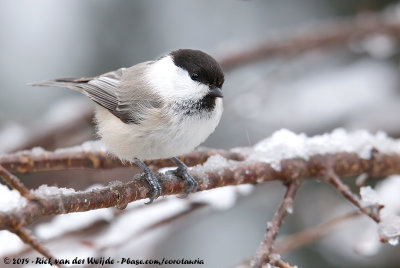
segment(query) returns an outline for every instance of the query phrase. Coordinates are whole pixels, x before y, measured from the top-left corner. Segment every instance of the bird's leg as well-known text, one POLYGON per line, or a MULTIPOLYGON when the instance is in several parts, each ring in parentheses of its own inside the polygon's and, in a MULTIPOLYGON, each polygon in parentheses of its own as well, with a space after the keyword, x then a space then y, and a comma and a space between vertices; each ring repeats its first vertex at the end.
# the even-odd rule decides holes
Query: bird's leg
POLYGON ((188 169, 186 165, 180 160, 176 157, 173 157, 172 159, 178 167, 174 172, 177 176, 183 179, 187 182, 189 186, 187 190, 183 196, 181 197, 183 198, 187 197, 193 190, 197 190, 198 186, 198 182, 188 173, 188 169))
POLYGON ((137 158, 135 158, 134 161, 137 166, 142 169, 143 172, 145 173, 146 179, 150 185, 150 186, 152 189, 152 196, 150 197, 150 201, 145 204, 149 204, 153 202, 157 197, 161 195, 162 189, 160 184, 154 173, 153 173, 147 165, 137 158))

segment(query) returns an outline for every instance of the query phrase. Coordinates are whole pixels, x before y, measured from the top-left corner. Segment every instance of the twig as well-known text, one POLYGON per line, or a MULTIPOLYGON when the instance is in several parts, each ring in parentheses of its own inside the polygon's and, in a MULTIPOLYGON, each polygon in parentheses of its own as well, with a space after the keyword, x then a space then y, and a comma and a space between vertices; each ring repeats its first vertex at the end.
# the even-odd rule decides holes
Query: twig
POLYGON ((32 192, 27 188, 25 186, 17 177, 12 174, 7 170, 0 164, 0 176, 8 186, 12 188, 17 190, 20 194, 28 200, 32 200, 36 199, 36 198, 32 192))
POLYGON ((44 256, 50 261, 57 266, 61 268, 64 267, 60 264, 54 262, 55 259, 45 247, 34 237, 32 235, 27 229, 23 228, 18 228, 20 229, 10 230, 13 232, 25 243, 29 245, 38 252, 42 254, 44 256))
POLYGON ((351 219, 353 219, 364 214, 360 211, 354 211, 349 213, 348 213, 335 218, 327 222, 323 223, 290 236, 286 238, 282 241, 278 243, 275 247, 276 252, 280 254, 302 247, 313 242, 322 238, 327 235, 331 232, 341 224, 346 222, 351 219))
POLYGON ((366 208, 362 206, 358 197, 350 190, 348 186, 344 184, 338 176, 330 166, 326 171, 323 171, 322 176, 323 180, 329 183, 335 187, 342 195, 360 209, 361 213, 362 212, 378 223, 380 222, 379 211, 381 207, 375 212, 372 208, 370 209, 366 208))
POLYGON ((286 263, 281 261, 280 258, 276 259, 272 258, 274 242, 281 226, 288 212, 292 210, 293 202, 296 193, 300 186, 301 181, 297 179, 291 182, 288 186, 286 193, 282 202, 280 206, 274 216, 273 221, 267 224, 269 225, 265 234, 264 240, 259 247, 253 260, 252 267, 257 268, 261 268, 265 263, 269 263, 275 265, 279 265, 279 267, 288 267, 286 263))
POLYGON ((275 57, 288 57, 316 49, 327 49, 335 47, 347 45, 350 41, 361 40, 367 37, 378 34, 382 34, 398 38, 400 37, 400 21, 386 18, 380 15, 375 14, 345 21, 341 21, 322 26, 309 30, 300 32, 297 34, 293 34, 289 37, 278 40, 270 40, 264 43, 259 46, 248 49, 243 49, 238 53, 229 55, 219 60, 223 69, 227 71, 250 63, 275 57))

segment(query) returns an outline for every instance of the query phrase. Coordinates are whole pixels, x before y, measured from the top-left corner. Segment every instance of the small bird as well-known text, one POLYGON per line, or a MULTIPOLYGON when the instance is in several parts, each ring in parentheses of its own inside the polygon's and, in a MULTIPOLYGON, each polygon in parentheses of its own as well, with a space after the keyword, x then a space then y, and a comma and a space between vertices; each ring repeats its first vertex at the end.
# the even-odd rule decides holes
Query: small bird
POLYGON ((173 173, 187 182, 188 188, 184 197, 193 191, 197 190, 198 185, 196 180, 190 175, 185 164, 176 157, 191 151, 206 139, 216 128, 220 120, 223 110, 222 98, 223 94, 221 89, 224 82, 224 74, 220 66, 214 58, 200 50, 184 49, 178 49, 156 60, 140 63, 128 68, 123 68, 94 77, 86 78, 62 78, 29 84, 33 86, 48 86, 65 87, 83 93, 96 103, 95 121, 97 125, 97 132, 112 154, 122 160, 132 162, 142 169, 152 189, 152 195, 149 204, 161 194, 161 186, 154 174, 145 164, 143 160, 166 158, 172 158, 178 168, 173 173))

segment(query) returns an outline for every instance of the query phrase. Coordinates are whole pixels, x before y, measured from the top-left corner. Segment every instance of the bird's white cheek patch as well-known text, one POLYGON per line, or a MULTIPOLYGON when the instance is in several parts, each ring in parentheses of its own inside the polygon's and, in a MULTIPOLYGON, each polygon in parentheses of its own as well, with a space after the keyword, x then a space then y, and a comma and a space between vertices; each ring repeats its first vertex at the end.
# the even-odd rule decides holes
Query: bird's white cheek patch
POLYGON ((189 75, 187 71, 175 65, 171 57, 172 56, 167 56, 152 65, 149 70, 147 78, 150 83, 155 91, 165 99, 174 100, 183 100, 194 99, 192 100, 200 99, 207 94, 208 89, 209 90, 208 86, 192 80, 189 75))

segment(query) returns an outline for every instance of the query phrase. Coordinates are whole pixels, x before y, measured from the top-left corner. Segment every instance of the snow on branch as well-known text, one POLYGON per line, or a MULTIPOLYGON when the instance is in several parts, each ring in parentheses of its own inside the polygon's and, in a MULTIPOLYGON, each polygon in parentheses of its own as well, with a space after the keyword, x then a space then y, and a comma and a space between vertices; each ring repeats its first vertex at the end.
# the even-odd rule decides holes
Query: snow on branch
MULTIPOLYGON (((400 174, 400 142, 386 137, 381 133, 374 135, 361 131, 349 134, 342 130, 338 130, 328 134, 309 138, 302 134, 298 135, 282 129, 253 148, 232 149, 231 151, 215 150, 194 152, 181 158, 193 165, 194 158, 199 164, 207 160, 203 165, 198 165, 190 169, 191 174, 199 183, 199 192, 228 185, 247 184, 253 184, 276 180, 280 180, 287 183, 297 179, 308 178, 322 178, 327 170, 331 169, 338 176, 342 178, 357 176, 366 173, 369 177, 380 178, 394 174, 400 174), (224 158, 229 155, 231 159, 224 158)), ((123 206, 130 202, 150 197, 151 192, 147 182, 141 174, 136 176, 134 180, 127 183, 121 183, 115 182, 105 187, 91 190, 70 193, 66 194, 60 191, 55 194, 41 194, 38 190, 33 192, 37 200, 31 201, 25 206, 4 213, 0 212, 0 229, 7 229, 22 225, 28 225, 44 215, 53 215, 114 206, 123 206)), ((115 164, 118 160, 110 158, 101 150, 82 153, 77 152, 81 149, 77 147, 70 150, 63 150, 52 153, 43 152, 43 156, 32 151, 14 155, 0 157, 0 164, 14 171, 33 172, 41 170, 62 169, 62 163, 70 163, 65 165, 65 170, 72 167, 109 168, 120 166, 115 164), (93 159, 101 156, 102 164, 95 165, 93 159), (20 169, 22 163, 27 164, 27 169, 20 169), (68 160, 72 154, 76 162, 68 160), (35 158, 33 165, 29 157, 35 158), (68 157, 63 160, 60 156, 68 157), (53 162, 59 165, 52 166, 53 162), (9 160, 14 158, 15 162, 9 160)), ((155 173, 161 183, 164 195, 179 194, 183 192, 185 185, 180 179, 169 173, 155 173)), ((148 162, 159 168, 170 165, 165 164, 161 161, 148 162)))
MULTIPOLYGON (((255 268, 266 262, 282 267, 290 267, 282 261, 274 248, 274 240, 287 213, 291 213, 291 207, 295 194, 303 179, 320 179, 334 186, 342 195, 375 221, 379 223, 381 204, 374 201, 374 195, 363 189, 363 201, 345 185, 341 179, 365 174, 370 178, 381 178, 394 174, 400 174, 400 141, 388 137, 383 133, 371 134, 366 131, 358 131, 349 133, 341 128, 330 133, 309 138, 303 134, 297 135, 287 130, 281 130, 252 147, 236 148, 228 151, 209 149, 204 149, 190 153, 180 158, 192 167, 188 170, 199 183, 198 191, 202 191, 230 185, 249 184, 256 184, 269 181, 279 180, 288 186, 288 190, 275 216, 266 233, 264 242, 260 247, 254 260, 255 268)), ((28 190, 15 181, 19 179, 8 171, 20 173, 77 168, 93 168, 100 169, 122 167, 121 163, 106 153, 106 149, 98 142, 91 142, 76 147, 49 152, 39 148, 10 155, 0 156, 1 174, 9 186, 19 191, 24 198, 20 196, 19 200, 15 198, 15 190, 10 191, 5 187, 0 187, 0 230, 9 230, 16 233, 24 227, 47 215, 55 215, 86 211, 109 207, 125 208, 128 203, 150 197, 151 189, 142 174, 136 175, 133 180, 126 183, 115 181, 106 186, 84 191, 53 187, 43 185, 36 190, 28 190)), ((169 171, 155 173, 161 184, 164 196, 184 193, 186 185, 169 171)), ((147 161, 155 169, 171 166, 169 160, 147 161)), ((382 236, 389 236, 387 240, 394 241, 400 234, 396 231, 381 231, 382 236)), ((394 224, 387 214, 384 219, 390 219, 383 225, 389 227, 394 224)))

